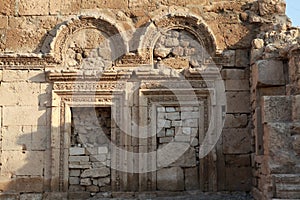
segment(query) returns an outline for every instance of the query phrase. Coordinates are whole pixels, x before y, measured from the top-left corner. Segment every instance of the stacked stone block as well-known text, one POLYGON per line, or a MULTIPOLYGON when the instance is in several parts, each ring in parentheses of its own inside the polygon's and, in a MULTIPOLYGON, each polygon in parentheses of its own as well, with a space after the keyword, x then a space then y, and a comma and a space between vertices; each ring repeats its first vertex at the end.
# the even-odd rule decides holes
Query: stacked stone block
MULTIPOLYGON (((184 151, 182 155, 177 158, 176 161, 167 166, 161 166, 160 163, 157 163, 159 169, 157 173, 157 186, 158 190, 167 191, 172 191, 195 190, 199 189, 199 149, 200 146, 199 141, 199 132, 200 120, 204 119, 200 117, 199 106, 159 106, 157 109, 157 149, 166 148, 169 142, 174 142, 180 145, 180 143, 187 143, 191 146, 184 151)), ((175 152, 174 155, 178 155, 175 152)))
POLYGON ((252 124, 248 121, 251 117, 249 100, 250 102, 249 72, 250 74, 249 67, 250 63, 249 52, 247 49, 237 49, 235 50, 228 50, 223 52, 224 59, 228 62, 223 64, 221 74, 224 81, 225 87, 227 106, 227 110, 225 118, 225 122, 222 133, 222 153, 224 156, 224 161, 220 163, 223 164, 225 168, 225 174, 221 175, 224 182, 221 181, 219 187, 227 190, 236 191, 251 191, 251 179, 252 175, 251 162, 251 154, 253 151, 252 140, 250 130, 252 124))
POLYGON ((49 160, 48 156, 50 143, 49 137, 50 123, 48 120, 51 112, 48 100, 50 96, 48 88, 52 86, 46 81, 44 70, 10 70, 0 70, 0 91, 1 95, 0 102, 0 122, 1 144, 1 155, 0 190, 8 190, 12 191, 16 190, 22 192, 42 192, 44 188, 49 188, 48 174, 50 167, 46 164, 49 160))
MULTIPOLYGON (((51 129, 58 129, 61 123, 51 124, 51 112, 57 112, 56 95, 51 96, 52 85, 45 77, 44 69, 49 67, 55 71, 73 70, 87 55, 94 59, 86 60, 85 69, 95 65, 102 68, 113 63, 102 62, 110 59, 109 44, 102 43, 103 35, 99 34, 102 30, 109 29, 101 23, 98 27, 101 31, 92 28, 86 31, 85 38, 79 34, 87 27, 80 27, 85 18, 95 15, 98 21, 104 19, 124 33, 130 56, 137 57, 136 50, 143 32, 138 28, 155 24, 157 19, 177 15, 181 18, 198 15, 199 23, 209 27, 216 45, 216 51, 213 59, 219 68, 225 83, 228 103, 225 126, 221 140, 216 148, 218 161, 218 190, 248 190, 251 184, 247 181, 251 176, 250 172, 252 166, 254 178, 252 183, 255 199, 282 198, 299 198, 297 184, 299 186, 297 157, 299 153, 299 90, 300 86, 299 63, 299 30, 292 28, 284 13, 285 4, 283 0, 233 1, 161 0, 157 1, 147 0, 96 1, 82 0, 42 0, 37 4, 35 0, 0 0, 0 53, 0 84, 1 171, 0 191, 14 191, 18 193, 56 191, 57 187, 53 177, 56 172, 50 169, 56 154, 57 147, 50 148, 52 138, 51 129), (66 41, 66 49, 54 53, 51 42, 61 37, 66 41), (261 31, 254 42, 251 50, 252 94, 250 99, 249 76, 249 54, 252 39, 261 31), (287 110, 292 119, 274 118, 278 114, 284 116, 287 110), (54 59, 48 53, 53 53, 57 57, 64 56, 64 63, 54 59), (67 21, 78 16, 77 25, 71 26, 67 21), (100 43, 104 45, 102 50, 93 48, 100 43), (250 154, 255 144, 255 153, 250 161, 250 154), (256 140, 251 140, 249 130, 253 126, 252 136, 256 140), (271 101, 276 105, 269 112, 271 101), (59 34, 69 28, 67 35, 59 34), (267 116, 267 112, 274 113, 274 116, 267 116), (274 170, 274 162, 280 166, 274 170)), ((103 136, 96 136, 88 132, 99 132, 97 128, 87 129, 96 125, 87 121, 82 125, 78 125, 79 130, 73 132, 69 152, 70 188, 83 190, 89 194, 110 185, 100 186, 98 180, 108 178, 108 171, 102 164, 109 160, 110 150, 103 136), (98 173, 99 177, 91 176, 98 173)), ((155 67, 162 65, 175 68, 201 67, 204 59, 197 57, 203 52, 194 46, 194 38, 188 32, 194 28, 190 26, 188 31, 178 30, 175 23, 175 29, 164 34, 155 47, 154 54, 155 67)), ((195 167, 184 167, 178 163, 170 168, 164 168, 158 173, 160 177, 176 174, 176 188, 185 189, 194 181, 187 177, 196 177, 191 172, 195 167)), ((170 126, 163 127, 162 137, 158 136, 158 147, 162 148, 170 140, 177 142, 189 142, 186 136, 176 138, 176 132, 190 133, 192 127, 177 126, 178 121, 182 120, 180 115, 180 120, 170 119, 170 126)), ((41 198, 41 194, 21 194, 22 198, 41 198)), ((191 142, 192 155, 197 154, 197 141, 191 142)), ((65 73, 59 81, 73 81, 65 73)), ((60 199, 67 196, 54 194, 52 199, 60 199)), ((105 116, 102 121, 110 121, 105 116)), ((120 63, 126 63, 121 58, 120 63)), ((9 194, 2 195, 8 198, 9 194)), ((186 21, 187 28, 190 23, 186 21)))
POLYGON ((110 165, 110 151, 109 144, 110 146, 111 122, 111 108, 72 108, 72 131, 71 146, 69 149, 69 190, 74 192, 85 191, 93 194, 101 192, 111 191, 111 171, 109 167, 110 165))
POLYGON ((298 81, 300 76, 299 70, 299 52, 298 48, 293 48, 290 42, 297 42, 296 37, 292 38, 288 35, 294 30, 276 30, 276 37, 273 32, 268 32, 264 34, 264 38, 253 39, 251 52, 252 84, 251 88, 253 92, 251 99, 254 125, 253 133, 256 145, 253 187, 253 195, 255 199, 269 199, 273 198, 284 199, 300 199, 299 160, 299 114, 298 110, 299 106, 298 96, 299 92, 299 85, 298 81), (276 49, 270 50, 275 43, 281 44, 276 49), (280 42, 279 37, 284 38, 289 42, 284 43, 280 42))
POLYGON ((155 61, 158 66, 162 65, 166 67, 170 67, 176 69, 188 68, 190 66, 193 68, 197 67, 201 67, 201 65, 204 61, 204 55, 208 56, 206 51, 205 53, 205 49, 197 40, 192 34, 184 30, 170 30, 165 33, 160 37, 155 46, 154 51, 154 55, 155 61), (181 62, 176 58, 181 57, 181 62))

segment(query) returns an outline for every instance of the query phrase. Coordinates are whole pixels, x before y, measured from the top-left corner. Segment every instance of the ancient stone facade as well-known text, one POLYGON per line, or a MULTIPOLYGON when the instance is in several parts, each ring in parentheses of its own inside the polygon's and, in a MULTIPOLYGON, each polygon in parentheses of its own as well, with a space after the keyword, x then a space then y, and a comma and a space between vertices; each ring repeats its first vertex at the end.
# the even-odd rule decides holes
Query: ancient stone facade
POLYGON ((0 0, 0 147, 0 181, 1 199, 87 199, 91 197, 149 197, 187 194, 191 191, 209 192, 230 191, 250 192, 255 199, 300 199, 300 42, 299 29, 293 28, 285 12, 284 0, 241 0, 237 1, 209 0, 161 0, 157 1, 143 0, 92 1, 88 0, 0 0))

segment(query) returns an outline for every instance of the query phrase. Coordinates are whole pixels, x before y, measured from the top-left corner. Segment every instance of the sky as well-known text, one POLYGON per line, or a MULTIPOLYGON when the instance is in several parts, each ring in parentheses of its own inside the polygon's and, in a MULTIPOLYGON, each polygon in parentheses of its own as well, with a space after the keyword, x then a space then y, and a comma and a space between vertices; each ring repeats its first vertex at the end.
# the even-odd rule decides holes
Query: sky
POLYGON ((287 14, 288 16, 292 21, 293 26, 297 26, 300 27, 300 0, 286 0, 287 8, 287 14))

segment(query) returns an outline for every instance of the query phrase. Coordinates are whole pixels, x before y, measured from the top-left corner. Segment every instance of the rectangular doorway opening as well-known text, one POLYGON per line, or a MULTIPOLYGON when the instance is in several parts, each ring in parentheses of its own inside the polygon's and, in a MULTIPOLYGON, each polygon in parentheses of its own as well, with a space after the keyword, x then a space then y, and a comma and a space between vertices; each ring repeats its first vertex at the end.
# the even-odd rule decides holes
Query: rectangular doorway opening
POLYGON ((69 178, 69 191, 78 192, 80 191, 89 193, 93 193, 111 191, 111 171, 110 167, 111 159, 111 152, 109 145, 111 138, 111 107, 73 107, 71 110, 71 134, 68 160, 69 178))

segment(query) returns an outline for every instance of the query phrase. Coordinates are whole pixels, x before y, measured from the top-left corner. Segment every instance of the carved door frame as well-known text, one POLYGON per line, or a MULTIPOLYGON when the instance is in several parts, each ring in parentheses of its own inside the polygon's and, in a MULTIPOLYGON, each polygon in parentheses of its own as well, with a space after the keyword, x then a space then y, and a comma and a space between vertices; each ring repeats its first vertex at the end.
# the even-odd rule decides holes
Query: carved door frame
MULTIPOLYGON (((51 190, 64 192, 68 191, 68 158, 70 145, 71 131, 71 107, 112 107, 112 116, 114 115, 119 123, 112 125, 112 131, 111 138, 112 142, 125 148, 125 150, 130 150, 133 141, 124 131, 143 133, 144 130, 142 125, 150 119, 155 117, 147 116, 155 114, 151 110, 153 110, 158 100, 167 105, 175 105, 176 101, 172 95, 167 95, 166 90, 162 89, 162 85, 160 81, 146 80, 138 83, 138 89, 132 97, 126 92, 129 82, 114 81, 80 82, 53 82, 52 99, 51 134, 51 157, 52 161, 51 172, 51 190), (139 126, 134 128, 131 124, 126 123, 126 120, 135 120, 139 126), (135 114, 130 115, 132 119, 127 119, 126 112, 136 109, 135 114), (135 100, 127 100, 130 98, 136 98, 135 100), (118 105, 118 108, 112 105, 118 105)), ((139 191, 156 191, 156 171, 151 171, 136 175, 116 170, 122 167, 127 166, 129 170, 133 172, 134 162, 141 162, 141 157, 135 158, 130 154, 123 154, 118 149, 112 150, 112 165, 114 166, 111 172, 112 180, 111 186, 113 191, 132 191, 128 187, 133 180, 139 182, 134 190, 139 191), (137 159, 131 163, 126 160, 137 159)), ((216 103, 216 93, 214 89, 215 81, 191 81, 195 94, 204 110, 203 113, 205 121, 204 124, 205 133, 209 126, 208 119, 212 118, 210 113, 214 113, 221 117, 222 113, 222 107, 216 103)), ((217 170, 217 156, 215 147, 203 160, 199 173, 201 178, 200 183, 200 190, 205 191, 216 191, 218 187, 217 184, 218 175, 217 170)), ((143 139, 137 138, 138 149, 131 149, 135 153, 156 151, 156 136, 143 139), (140 145, 146 142, 146 145, 140 145)), ((180 88, 183 86, 173 81, 168 83, 180 89, 177 91, 185 92, 187 88, 180 88)), ((213 120, 213 125, 216 130, 220 126, 220 120, 213 120)), ((152 157, 147 163, 150 165, 156 164, 156 158, 152 157)), ((151 130, 146 130, 147 134, 151 134, 151 130)), ((185 102, 188 104, 193 104, 193 102, 185 102)), ((138 167, 144 167, 140 163, 138 167)), ((178 98, 185 98, 184 95, 178 98)))
MULTIPOLYGON (((52 97, 51 131, 51 157, 52 161, 51 166, 51 190, 54 191, 66 192, 68 189, 69 174, 68 163, 71 133, 71 107, 112 107, 113 103, 118 104, 123 101, 124 93, 122 90, 115 90, 117 86, 122 86, 122 83, 110 82, 57 82, 53 84, 52 97), (114 94, 111 93, 114 90, 114 94)), ((120 130, 117 125, 112 123, 111 140, 117 144, 120 142, 120 130)), ((112 185, 113 190, 118 190, 119 183, 118 182, 120 175, 118 171, 112 169, 111 175, 113 180, 112 185)), ((118 117, 122 117, 122 113, 115 113, 114 116, 118 117)), ((121 112, 121 109, 115 109, 111 112, 121 112)), ((117 156, 118 156, 117 152, 111 152, 117 156)), ((117 119, 122 123, 123 119, 117 119)))

